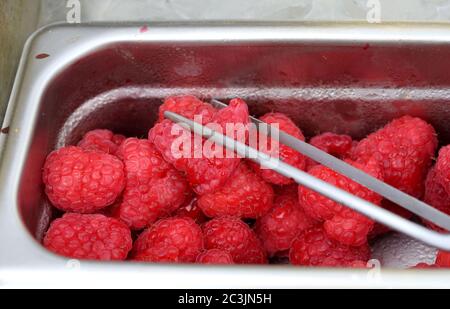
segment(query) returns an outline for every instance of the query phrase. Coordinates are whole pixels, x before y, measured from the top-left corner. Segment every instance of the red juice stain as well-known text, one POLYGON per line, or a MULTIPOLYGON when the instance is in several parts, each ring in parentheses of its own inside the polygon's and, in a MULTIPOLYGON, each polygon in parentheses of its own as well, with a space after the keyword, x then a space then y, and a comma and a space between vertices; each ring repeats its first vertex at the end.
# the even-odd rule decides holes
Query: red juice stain
POLYGON ((51 55, 44 53, 43 53, 36 55, 35 58, 38 59, 44 59, 50 56, 51 55))
POLYGON ((2 134, 8 134, 10 129, 9 127, 4 127, 6 128, 2 128, 1 131, 2 134))
POLYGON ((148 26, 146 25, 144 26, 142 26, 139 31, 141 32, 139 33, 144 33, 148 31, 148 26))

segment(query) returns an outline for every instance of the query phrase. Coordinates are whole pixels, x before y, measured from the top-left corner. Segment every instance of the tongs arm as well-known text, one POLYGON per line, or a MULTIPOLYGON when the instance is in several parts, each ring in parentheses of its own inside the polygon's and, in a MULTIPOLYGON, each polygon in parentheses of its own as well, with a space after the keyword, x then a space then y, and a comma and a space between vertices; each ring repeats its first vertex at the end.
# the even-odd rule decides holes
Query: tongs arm
MULTIPOLYGON (((268 136, 274 136, 282 144, 286 145, 319 163, 343 175, 364 186, 374 192, 417 215, 445 229, 450 231, 450 216, 414 197, 405 193, 398 189, 384 182, 337 158, 317 148, 257 119, 250 116, 251 121, 256 124, 266 132, 268 136)), ((225 108, 227 105, 217 100, 212 100, 211 104, 217 108, 225 108)))
POLYGON ((405 219, 393 213, 319 179, 314 177, 309 174, 268 155, 244 144, 209 128, 184 117, 176 113, 165 111, 165 117, 177 123, 184 128, 189 130, 196 134, 208 139, 215 143, 235 152, 239 155, 250 159, 287 177, 294 179, 298 184, 302 185, 327 197, 377 221, 393 229, 408 235, 430 245, 441 249, 450 251, 450 235, 436 232, 426 228, 418 224, 405 219))

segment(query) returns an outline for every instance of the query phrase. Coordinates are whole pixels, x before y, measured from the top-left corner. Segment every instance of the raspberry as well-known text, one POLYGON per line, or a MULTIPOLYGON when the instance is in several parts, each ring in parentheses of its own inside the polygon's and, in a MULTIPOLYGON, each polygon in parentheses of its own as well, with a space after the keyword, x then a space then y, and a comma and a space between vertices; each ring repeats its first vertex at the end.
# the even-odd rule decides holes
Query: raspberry
POLYGON ((439 250, 436 257, 435 265, 438 267, 450 267, 450 252, 439 250))
MULTIPOLYGON (((450 214, 450 196, 447 192, 444 187, 441 183, 442 179, 437 176, 436 166, 429 170, 425 183, 425 188, 424 201, 428 204, 441 211, 447 214, 450 214)), ((437 231, 441 232, 445 232, 446 230, 424 219, 424 223, 429 227, 437 231)))
POLYGON ((439 152, 435 167, 435 172, 443 189, 448 193, 446 194, 450 194, 450 145, 444 147, 442 147, 439 152))
MULTIPOLYGON (((330 154, 338 158, 346 158, 352 148, 353 144, 352 138, 347 135, 341 135, 333 133, 328 132, 315 136, 311 139, 309 143, 313 146, 330 154)), ((318 164, 318 163, 311 159, 307 157, 306 167, 307 165, 307 170, 318 164)))
MULTIPOLYGON (((259 141, 259 145, 267 144, 267 149, 271 149, 273 147, 278 147, 278 154, 280 159, 289 164, 301 170, 305 170, 306 157, 297 151, 285 145, 283 145, 271 139, 267 141, 267 137, 263 139, 260 136, 259 141)), ((305 140, 302 132, 289 117, 281 113, 268 113, 259 118, 267 124, 279 124, 279 130, 283 131, 303 141, 305 140)), ((258 163, 251 162, 251 166, 255 169, 264 180, 271 183, 279 185, 285 185, 294 183, 294 181, 268 168, 262 168, 258 163)))
POLYGON ((117 155, 125 164, 126 173, 128 182, 146 178, 145 181, 155 177, 162 177, 166 174, 168 170, 172 168, 171 164, 167 163, 151 143, 147 139, 127 138, 122 144, 117 151, 117 155))
POLYGON ((340 266, 345 267, 361 267, 363 262, 367 262, 370 256, 370 249, 367 244, 357 247, 345 245, 329 238, 321 227, 315 227, 305 231, 295 239, 290 250, 289 257, 291 263, 295 265, 336 267, 340 266))
POLYGON ((175 211, 174 215, 178 217, 189 217, 194 220, 197 224, 201 224, 209 220, 198 206, 197 199, 192 199, 192 200, 179 208, 175 211))
POLYGON ((190 189, 184 177, 168 163, 163 158, 148 140, 133 138, 129 138, 123 142, 118 151, 118 156, 124 161, 127 181, 119 211, 119 217, 133 229, 141 229, 156 221, 157 219, 169 214, 181 206, 190 195, 190 189))
MULTIPOLYGON (((384 198, 381 202, 381 207, 390 211, 406 219, 410 219, 413 215, 411 212, 384 198)), ((369 232, 368 239, 372 239, 376 237, 387 233, 391 231, 391 228, 388 227, 380 223, 376 222, 375 223, 373 229, 369 232)))
POLYGON ((213 249, 205 251, 198 256, 196 262, 202 264, 234 264, 232 257, 228 252, 222 250, 216 249, 213 249))
POLYGON ((303 208, 299 205, 297 191, 297 186, 293 184, 294 190, 287 189, 277 195, 274 201, 274 206, 269 212, 259 219, 257 220, 255 229, 265 248, 269 255, 272 256, 276 253, 289 249, 294 238, 301 232, 313 226, 316 222, 305 214, 303 208))
MULTIPOLYGON (((344 244, 354 246, 360 246, 367 242, 367 235, 373 227, 374 222, 370 219, 353 210, 331 200, 303 186, 299 186, 299 195, 300 203, 304 208, 306 213, 313 218, 317 220, 324 221, 324 228, 329 237, 344 244)), ((327 182, 370 202, 377 205, 381 204, 381 197, 363 186, 336 172, 322 165, 316 165, 308 172, 313 176, 327 182)), ((381 178, 381 173, 379 168, 375 161, 371 161, 365 166, 359 163, 347 161, 349 163, 375 177, 381 178)))
POLYGON ((273 188, 263 180, 242 162, 232 175, 227 183, 215 192, 202 195, 198 200, 198 205, 207 217, 216 217, 228 215, 243 218, 256 218, 262 216, 272 207, 273 197, 273 188))
POLYGON ((188 263, 195 262, 196 258, 203 250, 203 237, 201 229, 191 218, 167 218, 159 221, 143 232, 134 243, 133 252, 133 260, 152 262, 175 262, 188 263))
POLYGON ((170 111, 181 115, 192 120, 194 119, 194 116, 202 116, 202 124, 206 124, 211 122, 216 112, 215 108, 211 105, 207 103, 203 102, 194 96, 188 95, 184 95, 180 96, 173 96, 166 99, 159 109, 159 123, 165 119, 164 114, 165 111, 170 111))
POLYGON ((112 139, 113 142, 118 146, 120 146, 126 139, 127 138, 123 135, 119 134, 114 134, 113 138, 112 139))
POLYGON ((204 224, 203 229, 205 244, 206 249, 218 249, 226 251, 231 254, 234 262, 238 264, 262 264, 267 263, 267 258, 261 243, 254 232, 243 222, 240 219, 232 217, 218 217, 204 224))
POLYGON ((350 263, 349 267, 354 268, 368 268, 367 262, 366 261, 356 260, 351 263, 350 263))
MULTIPOLYGON (((205 156, 205 152, 210 142, 204 140, 199 144, 193 134, 183 129, 178 125, 168 120, 164 120, 153 127, 149 132, 149 139, 161 153, 166 160, 174 165, 175 168, 185 173, 188 181, 196 193, 200 195, 215 191, 227 181, 239 164, 241 158, 233 157, 224 157, 223 155, 226 151, 221 147, 217 145, 210 147, 214 153, 221 154, 222 157, 213 155, 211 156, 205 156), (181 145, 182 149, 175 148, 181 152, 174 156, 173 142, 185 141, 181 145), (173 134, 178 131, 179 134, 173 134)), ((217 112, 213 118, 213 122, 225 129, 225 124, 230 123, 247 125, 248 121, 248 108, 244 101, 239 99, 235 99, 230 102, 229 106, 217 112)))
POLYGON ((118 147, 125 138, 124 136, 120 135, 116 135, 109 130, 103 129, 97 129, 88 132, 84 135, 83 139, 78 143, 78 146, 84 149, 89 150, 94 150, 104 152, 110 154, 115 154, 118 148, 118 147))
POLYGON ((421 197, 423 193, 423 183, 428 169, 431 164, 437 145, 437 140, 435 131, 432 126, 420 119, 409 116, 405 116, 394 120, 381 129, 371 134, 367 137, 359 142, 357 146, 352 150, 351 159, 364 163, 373 158, 378 161, 384 175, 384 181, 389 184, 407 193, 416 197, 421 197))
POLYGON ((52 204, 59 209, 65 211, 81 213, 91 213, 112 204, 123 190, 125 182, 124 169, 123 164, 117 157, 101 152, 83 150, 82 148, 74 146, 70 146, 56 150, 49 154, 44 165, 43 172, 43 181, 45 185, 45 191, 52 204))
POLYGON ((96 213, 104 215, 111 218, 120 219, 120 206, 122 203, 122 197, 119 197, 113 204, 107 207, 102 209, 97 212, 96 213))
POLYGON ((67 257, 79 259, 112 260, 123 260, 127 258, 128 253, 132 247, 132 240, 130 230, 125 224, 114 218, 108 218, 103 215, 97 214, 83 214, 67 213, 61 218, 54 220, 51 224, 44 238, 43 243, 45 247, 53 252, 67 257))
POLYGON ((436 268, 440 267, 434 264, 420 263, 419 263, 414 266, 409 268, 414 269, 425 269, 436 268))

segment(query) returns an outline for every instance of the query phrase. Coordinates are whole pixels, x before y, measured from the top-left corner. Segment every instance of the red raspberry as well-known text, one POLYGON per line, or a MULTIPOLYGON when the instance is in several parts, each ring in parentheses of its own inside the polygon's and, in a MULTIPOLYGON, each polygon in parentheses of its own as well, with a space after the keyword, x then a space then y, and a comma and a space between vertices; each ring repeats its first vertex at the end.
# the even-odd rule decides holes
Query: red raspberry
POLYGON ((69 146, 54 151, 48 155, 43 170, 43 181, 45 185, 45 192, 54 206, 61 210, 80 213, 91 213, 103 208, 113 203, 123 190, 125 182, 124 169, 123 163, 116 157, 105 153, 93 151, 87 151, 75 146, 69 146))
POLYGON ((159 123, 165 119, 164 114, 165 111, 170 111, 181 115, 192 120, 194 119, 194 116, 202 116, 202 124, 206 124, 211 122, 216 112, 215 108, 211 105, 207 103, 203 102, 194 96, 188 95, 183 95, 181 96, 176 96, 168 97, 160 107, 159 110, 159 123))
MULTIPOLYGON (((185 173, 190 184, 197 194, 204 194, 215 191, 227 181, 239 164, 241 158, 233 157, 224 157, 225 150, 221 147, 217 145, 211 147, 210 142, 200 139, 200 143, 196 142, 197 137, 168 120, 164 120, 153 127, 149 133, 149 139, 162 154, 167 161, 173 164, 175 168, 185 173), (182 149, 175 148, 180 151, 177 155, 181 155, 181 157, 176 157, 172 148, 173 144, 180 141, 187 142, 180 145, 182 149), (205 151, 211 154, 207 149, 211 148, 214 153, 221 154, 222 157, 216 156, 205 156, 205 151), (175 128, 178 128, 178 135, 173 133, 175 128), (189 140, 191 145, 186 145, 189 140)), ((248 121, 248 108, 244 101, 239 99, 235 99, 230 102, 228 107, 219 111, 214 115, 213 122, 225 129, 225 124, 230 123, 247 125, 248 121)))
POLYGON ((414 266, 409 268, 412 269, 425 269, 436 268, 440 267, 434 264, 420 263, 419 263, 414 266))
POLYGON ((361 262, 367 262, 370 256, 370 249, 367 244, 359 247, 348 246, 329 238, 321 227, 314 227, 302 233, 294 241, 290 250, 289 256, 291 264, 310 266, 347 267, 362 266, 361 262))
POLYGON ((450 267, 450 252, 439 250, 436 257, 435 265, 438 267, 450 267))
MULTIPOLYGON (((329 237, 344 244, 354 246, 360 246, 367 242, 367 236, 373 227, 374 222, 370 219, 353 210, 331 200, 303 186, 299 186, 299 195, 300 203, 304 208, 306 213, 313 218, 324 222, 324 228, 329 237)), ((359 197, 377 205, 381 204, 381 197, 363 186, 336 172, 324 166, 318 165, 309 170, 311 175, 338 187, 359 197)), ((381 173, 379 168, 375 161, 371 161, 365 166, 359 163, 349 162, 349 163, 375 177, 381 178, 381 173)))
POLYGON ((209 220, 198 206, 197 199, 194 198, 189 202, 179 208, 175 211, 174 215, 178 217, 189 217, 194 220, 197 224, 201 224, 209 220))
POLYGON ((88 132, 84 135, 83 139, 78 143, 78 146, 84 149, 89 150, 94 150, 103 152, 111 154, 115 154, 118 148, 125 137, 121 135, 116 135, 109 130, 103 129, 97 129, 88 132))
POLYGON ((133 260, 151 262, 175 262, 188 263, 195 262, 196 258, 203 250, 203 237, 201 229, 191 218, 169 218, 160 220, 142 233, 135 242, 133 248, 133 260))
POLYGON ((44 238, 43 242, 45 247, 53 252, 67 257, 79 259, 114 260, 123 260, 127 258, 128 253, 132 247, 132 240, 130 230, 125 224, 114 218, 109 218, 99 214, 83 214, 67 213, 61 218, 54 220, 51 224, 44 238))
MULTIPOLYGON (((328 132, 315 136, 311 139, 309 143, 313 146, 330 154, 338 158, 346 158, 352 148, 353 142, 351 137, 347 135, 341 135, 333 133, 328 132)), ((307 157, 307 170, 318 164, 318 163, 311 159, 307 157)))
POLYGON ((113 142, 118 146, 120 146, 126 139, 127 138, 123 135, 119 134, 115 134, 112 139, 113 142))
POLYGON ((450 194, 450 145, 444 147, 442 147, 439 152, 435 167, 435 172, 443 189, 448 193, 446 194, 450 194))
POLYGON ((423 193, 423 184, 428 169, 431 164, 437 145, 437 140, 435 131, 432 126, 420 119, 409 116, 405 116, 394 120, 381 129, 362 140, 358 144, 352 151, 351 156, 353 160, 364 163, 373 158, 378 161, 384 175, 385 182, 407 193, 416 197, 421 197, 423 193))
POLYGON ((234 264, 232 257, 228 252, 222 250, 216 249, 212 249, 202 252, 197 258, 196 263, 205 264, 234 264))
MULTIPOLYGON (((413 215, 411 212, 386 199, 383 199, 381 203, 381 207, 390 211, 406 219, 410 219, 413 215)), ((388 227, 380 223, 376 222, 375 223, 373 229, 369 232, 368 239, 372 239, 376 237, 387 233, 391 231, 391 228, 388 227)))
POLYGON ((226 251, 230 253, 235 263, 240 264, 262 264, 267 263, 267 258, 261 243, 254 232, 243 222, 240 219, 231 217, 219 217, 221 218, 216 218, 204 224, 203 229, 206 249, 218 249, 226 251))
MULTIPOLYGON (((278 154, 280 159, 289 164, 301 170, 305 170, 306 157, 297 151, 289 147, 271 139, 263 138, 260 137, 258 143, 263 145, 267 145, 267 149, 271 149, 273 147, 278 147, 278 154)), ((279 130, 283 131, 303 141, 305 140, 302 132, 289 117, 281 113, 268 113, 259 118, 260 120, 271 125, 274 124, 279 124, 279 130)), ((295 182, 293 180, 279 174, 271 169, 263 168, 258 163, 251 162, 251 166, 255 169, 264 180, 271 183, 279 185, 285 185, 293 183, 295 182)))
POLYGON ((128 138, 122 144, 118 150, 117 155, 125 164, 126 173, 128 182, 132 181, 133 182, 140 179, 150 180, 151 178, 158 177, 162 177, 166 174, 168 170, 172 168, 171 164, 165 161, 160 154, 150 142, 146 139, 128 138))
POLYGON ((104 208, 97 212, 96 213, 104 215, 111 218, 120 219, 120 206, 122 203, 122 197, 119 197, 113 204, 109 206, 104 208))
POLYGON ((317 222, 306 215, 302 207, 299 205, 297 191, 297 186, 293 184, 294 190, 288 189, 281 193, 278 193, 274 201, 274 206, 269 212, 259 219, 257 220, 255 229, 265 248, 269 255, 273 256, 276 253, 289 249, 294 238, 301 232, 313 226, 317 222))
MULTIPOLYGON (((443 212, 450 215, 450 196, 447 192, 442 184, 441 185, 442 179, 437 175, 436 166, 429 170, 425 183, 425 189, 424 200, 426 203, 443 212)), ((429 227, 437 231, 441 232, 445 232, 446 230, 424 219, 424 223, 429 227)))
POLYGON ((198 204, 207 217, 216 217, 228 215, 243 218, 255 218, 260 217, 266 213, 272 206, 274 193, 272 187, 263 180, 242 162, 226 184, 216 191, 212 193, 205 194, 199 197, 198 204))
POLYGON ((354 268, 369 268, 367 264, 367 261, 356 260, 351 263, 350 263, 349 267, 354 268))
POLYGON ((190 189, 184 177, 168 163, 163 158, 148 140, 133 138, 129 138, 123 142, 118 151, 118 156, 124 161, 127 181, 122 203, 119 210, 119 217, 133 229, 141 229, 156 221, 159 218, 166 216, 181 206, 190 195, 190 189))

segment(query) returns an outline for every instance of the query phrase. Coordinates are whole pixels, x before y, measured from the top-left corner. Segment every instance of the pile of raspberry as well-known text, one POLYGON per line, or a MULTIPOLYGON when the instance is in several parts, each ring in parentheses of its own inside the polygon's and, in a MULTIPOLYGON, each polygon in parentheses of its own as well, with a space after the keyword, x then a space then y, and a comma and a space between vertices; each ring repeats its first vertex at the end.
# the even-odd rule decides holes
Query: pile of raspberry
MULTIPOLYGON (((188 131, 164 117, 164 111, 171 111, 208 126, 212 124, 225 130, 229 123, 249 128, 249 112, 247 104, 241 99, 232 99, 226 108, 219 110, 195 97, 186 95, 167 98, 159 109, 159 117, 146 138, 119 135, 105 129, 96 129, 86 133, 78 144, 57 149, 47 156, 43 169, 43 180, 47 197, 61 215, 52 221, 43 239, 44 246, 55 253, 71 258, 105 260, 128 260, 144 262, 220 264, 246 264, 289 263, 296 265, 316 266, 365 267, 371 255, 370 245, 374 239, 390 232, 388 228, 305 187, 297 185, 293 180, 239 156, 227 156, 229 151, 188 131), (203 149, 208 149, 219 156, 206 155, 203 149)), ((353 140, 350 136, 326 132, 312 137, 308 142, 314 146, 335 156, 403 191, 423 200, 442 211, 450 214, 450 146, 441 148, 435 162, 438 142, 434 128, 419 117, 403 116, 392 121, 360 141, 353 140)), ((279 155, 282 160, 295 167, 375 204, 411 219, 412 214, 351 180, 284 145, 279 146, 279 155)), ((259 117, 262 121, 274 125, 298 139, 306 140, 301 130, 286 114, 272 112, 259 117)), ((419 265, 416 267, 435 267, 450 266, 446 252, 441 252, 435 265, 419 265)), ((443 229, 427 222, 423 224, 439 231, 443 229)))

